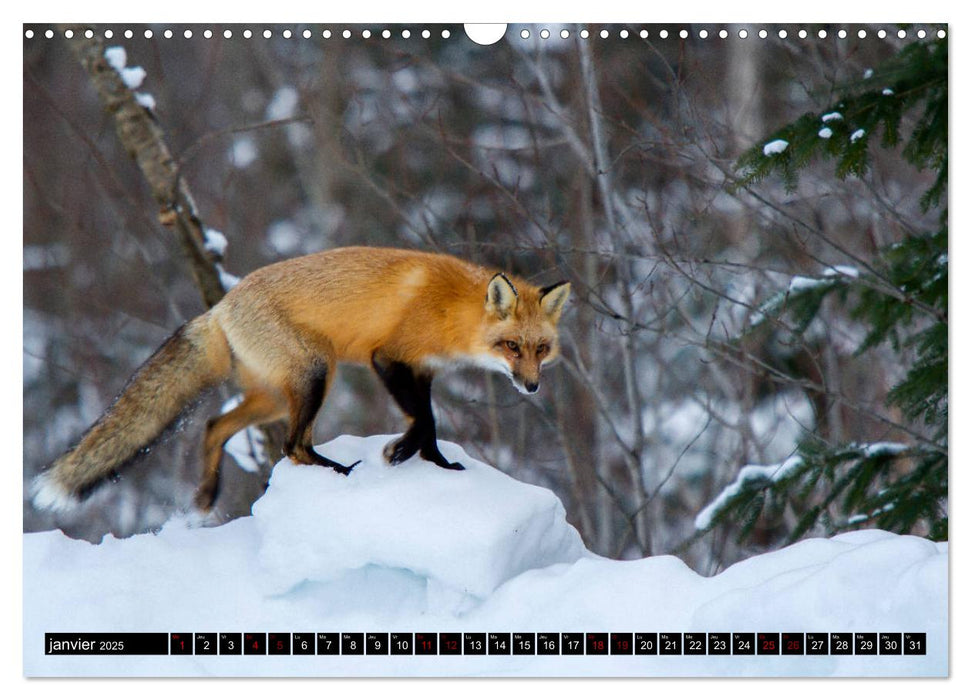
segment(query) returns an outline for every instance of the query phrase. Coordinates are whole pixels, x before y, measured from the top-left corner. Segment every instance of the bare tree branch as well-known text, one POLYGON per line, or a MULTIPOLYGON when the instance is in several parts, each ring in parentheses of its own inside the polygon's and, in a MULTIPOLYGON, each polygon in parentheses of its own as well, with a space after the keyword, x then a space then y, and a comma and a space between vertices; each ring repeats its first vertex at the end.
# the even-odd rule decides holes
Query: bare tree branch
MULTIPOLYGON (((70 45, 98 92, 105 110, 113 117, 117 135, 128 153, 136 162, 150 188, 159 210, 158 218, 161 224, 174 232, 185 260, 206 306, 212 308, 227 292, 221 268, 221 253, 206 246, 206 229, 185 179, 180 172, 180 165, 172 156, 161 127, 152 112, 140 104, 120 75, 106 60, 104 44, 97 34, 85 38, 84 26, 72 26, 76 36, 70 45)), ((257 429, 262 431, 268 457, 279 452, 280 440, 273 429, 257 429)), ((271 464, 262 464, 261 468, 268 469, 271 464)))
POLYGON ((220 256, 206 247, 204 226, 186 182, 179 175, 179 168, 167 145, 161 127, 152 113, 138 102, 119 74, 105 59, 103 41, 96 33, 90 38, 84 37, 84 26, 71 26, 76 35, 70 44, 99 94, 105 110, 113 117, 118 137, 129 154, 137 163, 159 208, 159 222, 174 231, 182 252, 207 307, 215 305, 226 292, 219 270, 220 256))

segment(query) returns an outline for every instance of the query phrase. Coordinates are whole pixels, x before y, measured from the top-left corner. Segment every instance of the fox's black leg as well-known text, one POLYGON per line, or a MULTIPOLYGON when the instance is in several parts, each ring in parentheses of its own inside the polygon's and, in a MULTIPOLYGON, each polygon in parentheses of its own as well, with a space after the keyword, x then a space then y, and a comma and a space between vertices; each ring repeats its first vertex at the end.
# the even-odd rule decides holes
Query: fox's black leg
MULTIPOLYGON (((411 368, 403 363, 390 361, 382 361, 376 354, 372 359, 372 365, 387 389, 401 409, 413 422, 402 438, 388 445, 385 451, 385 457, 392 464, 398 464, 410 458, 421 448, 426 439, 427 421, 425 417, 430 411, 430 380, 428 384, 427 399, 423 399, 422 393, 417 377, 411 368), (424 401, 429 404, 427 410, 423 405, 424 401)), ((434 420, 431 426, 434 430, 434 420)))
POLYGON ((291 460, 303 464, 315 464, 332 468, 339 473, 347 475, 359 462, 346 466, 319 454, 313 447, 312 433, 313 423, 320 408, 326 393, 328 377, 328 365, 323 362, 318 362, 308 371, 301 386, 291 388, 288 394, 290 410, 290 420, 289 431, 285 446, 285 453, 291 460))
POLYGON ((425 459, 441 467, 451 469, 465 469, 462 464, 449 462, 438 450, 435 423, 431 405, 431 374, 415 372, 410 366, 400 362, 383 361, 376 353, 371 361, 378 375, 399 406, 408 417, 412 419, 412 424, 402 437, 388 446, 385 451, 385 456, 391 464, 398 464, 410 458, 417 452, 425 459))

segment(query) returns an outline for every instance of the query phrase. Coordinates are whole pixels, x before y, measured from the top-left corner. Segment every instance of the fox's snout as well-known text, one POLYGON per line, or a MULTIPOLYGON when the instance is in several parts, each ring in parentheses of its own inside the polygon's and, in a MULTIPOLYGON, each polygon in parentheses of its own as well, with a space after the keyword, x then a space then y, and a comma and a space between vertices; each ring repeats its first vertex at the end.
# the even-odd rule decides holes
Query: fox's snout
POLYGON ((527 394, 534 394, 539 390, 540 380, 538 373, 535 378, 528 378, 517 372, 510 372, 510 378, 514 386, 520 393, 527 394))

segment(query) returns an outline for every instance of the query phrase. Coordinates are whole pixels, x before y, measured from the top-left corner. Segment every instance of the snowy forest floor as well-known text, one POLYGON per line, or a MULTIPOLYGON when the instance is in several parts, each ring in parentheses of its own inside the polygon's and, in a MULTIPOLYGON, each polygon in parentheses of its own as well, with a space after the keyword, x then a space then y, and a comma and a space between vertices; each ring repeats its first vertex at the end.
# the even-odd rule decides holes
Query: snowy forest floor
POLYGON ((606 559, 588 552, 553 492, 517 481, 470 457, 458 445, 440 443, 446 457, 466 464, 466 472, 445 471, 415 458, 393 469, 384 464, 380 452, 391 436, 344 437, 322 446, 322 453, 347 464, 362 459, 349 478, 324 469, 278 463, 266 493, 254 506, 252 515, 218 527, 191 527, 187 520, 172 520, 161 531, 120 540, 109 535, 97 546, 54 531, 24 534, 24 673, 29 676, 941 676, 948 674, 948 545, 874 530, 805 541, 739 563, 707 579, 670 555, 625 562, 606 559), (919 632, 926 633, 927 655, 579 656, 510 655, 460 656, 246 656, 45 656, 45 632, 116 632, 919 632))

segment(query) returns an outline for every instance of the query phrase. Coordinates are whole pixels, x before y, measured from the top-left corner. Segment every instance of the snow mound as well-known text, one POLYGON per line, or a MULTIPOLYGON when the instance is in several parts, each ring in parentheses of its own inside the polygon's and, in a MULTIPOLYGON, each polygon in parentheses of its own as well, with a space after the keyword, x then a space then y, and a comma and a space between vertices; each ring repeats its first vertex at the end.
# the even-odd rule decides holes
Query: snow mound
POLYGON ((444 470, 417 457, 390 468, 381 454, 385 445, 398 436, 343 437, 319 447, 321 453, 345 464, 361 461, 347 477, 325 468, 295 465, 284 459, 274 469, 267 492, 253 507, 254 522, 260 534, 259 561, 264 573, 261 581, 267 592, 282 593, 305 581, 334 581, 347 573, 370 566, 406 570, 433 581, 457 594, 484 598, 506 581, 530 569, 574 561, 587 554, 578 532, 566 522, 566 513, 559 499, 549 490, 520 482, 469 456, 457 444, 438 442, 445 457, 465 464, 465 471, 444 470))
POLYGON ((693 626, 702 629, 719 629, 736 624, 744 617, 752 628, 762 629, 773 628, 807 630, 812 626, 825 631, 882 631, 887 619, 894 619, 895 631, 925 631, 930 621, 946 619, 947 602, 946 577, 947 557, 939 545, 921 538, 871 530, 851 533, 828 539, 809 539, 780 550, 770 563, 761 557, 739 562, 718 576, 732 588, 700 608, 694 614, 693 626), (757 588, 751 585, 759 580, 763 584, 757 588), (840 596, 831 595, 838 588, 840 596))
POLYGON ((118 539, 107 535, 99 545, 73 540, 57 530, 23 535, 23 663, 26 676, 831 676, 946 676, 948 672, 948 545, 875 530, 858 531, 827 539, 810 539, 742 561, 713 577, 701 576, 673 555, 616 562, 587 552, 552 492, 519 482, 471 458, 458 446, 440 442, 445 457, 465 464, 466 471, 446 471, 417 458, 391 468, 383 462, 382 449, 393 435, 364 438, 342 437, 317 449, 347 464, 362 460, 347 478, 325 468, 278 463, 266 493, 254 506, 253 515, 211 528, 192 527, 187 518, 174 518, 157 533, 118 539), (447 657, 414 655, 310 656, 126 656, 44 655, 46 632, 154 632, 755 632, 925 632, 927 655, 828 656, 466 655, 447 657))

